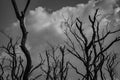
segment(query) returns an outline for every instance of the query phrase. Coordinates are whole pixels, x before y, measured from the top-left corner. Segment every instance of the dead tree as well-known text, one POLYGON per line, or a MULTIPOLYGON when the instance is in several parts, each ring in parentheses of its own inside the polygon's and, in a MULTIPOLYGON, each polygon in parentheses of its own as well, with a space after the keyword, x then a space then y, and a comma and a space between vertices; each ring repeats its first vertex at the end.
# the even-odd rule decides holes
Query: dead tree
POLYGON ((114 80, 116 75, 117 75, 116 66, 117 68, 117 66, 120 62, 118 59, 119 59, 118 55, 119 57, 118 53, 112 53, 108 55, 107 55, 106 59, 107 63, 106 64, 106 68, 105 68, 108 72, 111 79, 112 80, 114 80))
POLYGON ((26 30, 24 21, 25 15, 26 12, 31 0, 27 0, 27 2, 24 9, 22 10, 24 11, 20 11, 19 12, 18 7, 15 0, 11 0, 15 13, 16 17, 19 21, 20 28, 22 32, 22 37, 20 45, 21 49, 23 52, 26 58, 26 66, 24 70, 25 70, 23 76, 23 80, 28 80, 29 75, 29 71, 30 72, 32 67, 32 63, 30 53, 26 47, 27 34, 28 34, 27 30, 26 30))
MULTIPOLYGON (((37 69, 42 65, 43 65, 44 61, 42 59, 41 61, 37 66, 33 66, 32 63, 31 56, 29 51, 26 46, 27 36, 28 33, 26 29, 24 21, 25 15, 26 12, 31 0, 27 0, 27 2, 24 9, 22 10, 24 11, 19 11, 17 4, 15 0, 11 0, 11 2, 13 6, 15 13, 17 19, 18 19, 20 27, 22 34, 22 36, 19 44, 18 41, 14 42, 13 40, 14 39, 9 36, 5 34, 5 35, 9 40, 6 46, 3 46, 0 48, 4 49, 5 53, 6 53, 10 56, 11 60, 10 61, 10 65, 7 66, 10 67, 10 71, 11 73, 5 78, 8 80, 8 77, 10 77, 10 79, 15 80, 29 80, 29 78, 33 72, 37 69), (18 57, 17 55, 16 46, 21 48, 22 51, 21 51, 20 55, 22 55, 23 54, 25 58, 23 61, 22 57, 21 56, 18 57), (24 64, 23 66, 23 63, 25 61, 26 62, 26 65, 24 64), (26 61, 25 60, 26 59, 27 60, 26 61)), ((1 78, 4 72, 4 68, 5 67, 1 66, 1 69, 3 73, 1 74, 1 78)), ((38 77, 40 77, 41 74, 39 75, 38 76, 34 78, 34 80, 38 77)))
POLYGON ((91 24, 90 28, 89 26, 91 32, 90 37, 86 35, 85 30, 83 27, 83 22, 78 19, 80 18, 76 18, 76 21, 73 23, 69 23, 69 19, 64 22, 66 23, 64 23, 67 27, 66 31, 65 29, 65 34, 68 40, 67 42, 66 40, 66 45, 68 46, 67 49, 67 51, 78 59, 82 62, 84 66, 86 71, 85 74, 84 74, 79 71, 78 71, 76 67, 71 65, 73 68, 74 69, 75 69, 77 73, 83 77, 82 80, 97 80, 98 76, 98 72, 102 73, 101 74, 101 79, 103 80, 103 75, 102 77, 103 73, 102 69, 105 59, 105 55, 108 49, 109 51, 110 47, 112 47, 113 44, 119 41, 120 41, 120 36, 115 37, 113 41, 109 42, 110 43, 104 46, 106 40, 108 39, 109 35, 110 35, 120 32, 120 28, 119 30, 112 30, 104 29, 104 33, 103 30, 101 33, 100 27, 100 23, 97 19, 99 9, 96 9, 95 13, 93 17, 93 19, 89 14, 89 17, 88 18, 91 24))
MULTIPOLYGON (((19 47, 19 39, 21 38, 16 39, 18 40, 12 40, 14 39, 5 33, 3 32, 0 32, 8 38, 8 42, 7 45, 4 45, 0 47, 0 50, 1 48, 4 54, 3 55, 7 54, 7 56, 6 56, 2 58, 1 57, 0 69, 2 72, 0 76, 1 80, 6 80, 10 79, 15 80, 23 80, 23 78, 25 71, 25 64, 24 66, 25 60, 22 55, 22 51, 20 54, 21 49, 20 51, 19 47), (9 72, 8 75, 5 75, 6 72, 9 72), (6 58, 8 55, 8 59, 6 58), (7 64, 4 63, 7 62, 7 64), (19 49, 19 54, 18 52, 19 49)), ((37 69, 42 65, 43 65, 44 61, 40 56, 41 60, 40 63, 36 66, 31 66, 30 73, 29 71, 29 76, 31 76, 33 72, 37 69)), ((39 74, 32 80, 35 80, 42 75, 40 74, 39 74)))
POLYGON ((2 72, 3 71, 4 73, 6 70, 6 73, 8 69, 8 73, 10 70, 9 76, 4 77, 6 76, 2 76, 4 79, 5 80, 5 78, 8 78, 14 80, 22 80, 24 69, 23 62, 23 58, 20 56, 17 55, 21 54, 17 52, 18 46, 19 37, 16 41, 12 41, 14 40, 8 35, 4 33, 1 34, 3 34, 7 37, 9 41, 8 41, 7 45, 4 45, 0 47, 2 49, 3 49, 4 54, 3 55, 7 54, 9 57, 8 59, 4 59, 3 57, 2 61, 3 59, 2 64, 4 60, 4 62, 7 61, 7 65, 7 66, 6 65, 6 64, 4 64, 0 67, 2 68, 3 66, 2 72), (5 68, 4 66, 5 66, 6 66, 5 68))
POLYGON ((65 47, 57 47, 57 48, 53 46, 49 46, 52 48, 50 50, 46 50, 45 53, 46 53, 46 57, 47 69, 44 69, 42 66, 41 69, 45 74, 46 76, 46 79, 44 80, 67 80, 68 72, 68 68, 69 70, 68 66, 68 62, 65 62, 65 47))

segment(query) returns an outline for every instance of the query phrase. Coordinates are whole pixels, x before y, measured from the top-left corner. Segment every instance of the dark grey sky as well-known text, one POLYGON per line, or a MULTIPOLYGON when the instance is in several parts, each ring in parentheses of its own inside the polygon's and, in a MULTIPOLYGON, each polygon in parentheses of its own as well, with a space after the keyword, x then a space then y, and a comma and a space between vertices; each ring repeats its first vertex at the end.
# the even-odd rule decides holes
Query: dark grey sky
MULTIPOLYGON (((39 6, 41 6, 49 10, 50 8, 53 12, 54 11, 66 6, 75 6, 77 4, 82 3, 86 3, 89 1, 87 0, 31 0, 31 3, 29 7, 28 11, 32 9, 34 9, 39 6)), ((12 0, 0 0, 0 30, 6 28, 4 27, 9 27, 11 24, 12 23, 16 20, 14 13, 13 8, 10 1, 12 0)), ((22 10, 24 8, 25 2, 28 0, 16 0, 18 4, 20 10, 22 10)))

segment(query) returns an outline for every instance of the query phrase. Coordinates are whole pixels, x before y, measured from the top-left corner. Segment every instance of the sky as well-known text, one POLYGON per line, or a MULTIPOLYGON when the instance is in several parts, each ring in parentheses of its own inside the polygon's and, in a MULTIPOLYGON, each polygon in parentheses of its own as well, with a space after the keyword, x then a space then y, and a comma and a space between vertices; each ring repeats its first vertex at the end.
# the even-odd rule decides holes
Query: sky
MULTIPOLYGON (((118 0, 76 0, 31 0, 30 6, 29 7, 25 18, 25 22, 26 28, 29 33, 28 35, 27 46, 30 51, 31 51, 32 57, 34 60, 35 62, 36 60, 37 53, 43 49, 44 46, 46 48, 45 42, 50 41, 52 44, 63 43, 63 40, 67 39, 66 38, 63 32, 66 27, 66 26, 62 25, 62 23, 70 17, 72 17, 73 22, 77 17, 79 17, 81 21, 82 20, 84 24, 83 26, 86 30, 86 34, 90 35, 91 31, 89 27, 90 23, 88 19, 88 15, 90 15, 92 16, 96 8, 100 8, 102 11, 98 13, 103 14, 99 17, 100 25, 100 29, 103 29, 106 25, 107 22, 110 22, 110 28, 114 29, 119 28, 120 24, 120 1, 118 0)), ((19 37, 21 33, 19 27, 19 23, 16 18, 10 0, 0 0, 0 25, 0 31, 4 31, 15 39, 18 35, 19 37)), ((22 10, 24 8, 25 2, 28 0, 16 0, 18 4, 20 10, 22 10)), ((1 34, 0 35, 0 45, 1 45, 8 41, 7 40, 6 37, 1 34)), ((118 44, 115 46, 119 46, 118 44)), ((117 47, 117 49, 120 48, 118 47, 117 47)))

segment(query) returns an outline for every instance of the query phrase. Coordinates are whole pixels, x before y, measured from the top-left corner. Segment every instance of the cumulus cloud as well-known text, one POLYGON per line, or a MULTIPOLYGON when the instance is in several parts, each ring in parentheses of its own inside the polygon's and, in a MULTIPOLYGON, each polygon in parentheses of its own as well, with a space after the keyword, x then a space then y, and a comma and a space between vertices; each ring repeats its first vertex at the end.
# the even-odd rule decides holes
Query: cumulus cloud
MULTIPOLYGON (((81 7, 81 10, 83 6, 76 6, 78 7, 63 7, 63 8, 52 13, 47 13, 49 12, 45 11, 45 9, 41 7, 36 8, 35 10, 31 10, 29 14, 26 19, 26 22, 27 28, 31 35, 29 36, 31 36, 30 39, 30 43, 32 42, 33 44, 31 45, 37 45, 42 42, 43 43, 48 40, 48 41, 52 40, 50 41, 54 40, 59 41, 64 39, 65 37, 64 33, 63 32, 65 28, 66 27, 61 24, 66 20, 64 19, 66 19, 71 16, 75 16, 77 17, 80 15, 77 13, 80 13, 80 9, 79 8, 81 7)), ((74 19, 76 18, 74 17, 73 17, 74 19)))

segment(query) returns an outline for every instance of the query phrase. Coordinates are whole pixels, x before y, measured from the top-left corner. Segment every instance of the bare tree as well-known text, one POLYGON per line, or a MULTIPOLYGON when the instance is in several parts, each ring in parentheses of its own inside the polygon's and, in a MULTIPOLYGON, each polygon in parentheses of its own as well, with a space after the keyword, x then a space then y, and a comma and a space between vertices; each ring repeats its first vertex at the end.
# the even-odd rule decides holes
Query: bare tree
POLYGON ((68 66, 68 62, 65 61, 65 46, 63 47, 59 46, 61 47, 55 47, 51 45, 50 44, 51 49, 50 50, 46 50, 45 54, 46 52, 46 57, 47 69, 45 69, 42 67, 41 66, 42 71, 46 74, 46 80, 67 80, 68 72, 68 68, 69 70, 68 66))
POLYGON ((108 72, 111 79, 112 80, 114 80, 116 75, 117 75, 117 73, 116 68, 119 63, 120 63, 119 59, 118 55, 119 57, 118 53, 112 53, 108 55, 107 55, 106 59, 107 58, 106 62, 107 61, 106 65, 106 69, 108 72))
MULTIPOLYGON (((7 67, 11 68, 10 69, 10 72, 12 72, 3 79, 7 78, 6 79, 6 80, 10 79, 15 80, 29 80, 30 75, 37 69, 42 65, 43 65, 44 62, 41 58, 41 62, 36 66, 33 66, 32 63, 30 52, 27 48, 26 46, 27 36, 28 33, 26 29, 24 21, 25 15, 26 12, 31 0, 27 0, 27 2, 24 9, 22 10, 24 11, 19 11, 18 7, 15 0, 11 0, 11 2, 13 6, 15 13, 17 19, 18 19, 20 27, 22 34, 21 40, 19 42, 21 43, 18 43, 18 40, 14 42, 13 38, 12 38, 8 35, 5 33, 3 33, 9 40, 6 46, 1 46, 2 49, 4 49, 5 53, 8 54, 11 59, 9 59, 9 63, 10 63, 7 67), (21 55, 23 54, 25 58, 24 61, 21 56, 18 57, 17 54, 18 54, 16 48, 17 48, 20 47, 22 51, 20 54, 21 55), (26 66, 25 63, 25 61, 26 62, 26 66), (26 61, 25 60, 26 58, 26 61), (23 63, 24 62, 24 65, 23 63)), ((2 66, 2 63, 0 67, 1 71, 2 69, 1 78, 3 78, 4 70, 4 66, 2 66)), ((41 73, 39 76, 40 78, 41 73)))
POLYGON ((13 80, 21 80, 23 75, 24 69, 23 62, 23 58, 20 56, 17 55, 21 54, 17 52, 19 38, 14 42, 12 38, 8 35, 4 33, 3 33, 9 40, 6 46, 4 46, 4 45, 0 47, 0 48, 4 50, 3 52, 5 53, 3 55, 7 54, 9 57, 8 59, 4 58, 2 59, 2 63, 1 68, 3 72, 5 72, 5 68, 6 68, 10 70, 7 71, 10 71, 9 76, 4 77, 2 76, 4 78, 8 78, 6 77, 10 78, 9 77, 13 80), (7 65, 7 67, 5 63, 4 65, 3 63, 4 60, 4 62, 7 61, 7 65), (6 66, 6 67, 3 67, 5 66, 6 66))
POLYGON ((16 16, 16 17, 19 21, 20 25, 20 28, 22 32, 22 37, 20 46, 22 51, 23 51, 24 54, 26 58, 26 65, 23 77, 23 80, 28 80, 29 74, 30 71, 32 67, 32 63, 30 53, 26 47, 27 34, 28 34, 27 30, 26 30, 24 21, 25 15, 26 12, 31 0, 27 0, 27 2, 24 9, 22 10, 24 11, 20 11, 19 12, 18 7, 15 0, 11 0, 13 6, 16 16))
POLYGON ((86 71, 85 74, 81 73, 76 67, 72 65, 72 62, 71 65, 72 66, 74 70, 75 69, 77 73, 83 77, 82 80, 97 80, 98 76, 98 72, 100 72, 101 76, 101 79, 104 80, 104 78, 102 68, 104 64, 105 60, 105 55, 108 49, 109 51, 110 47, 112 47, 113 44, 119 41, 120 41, 120 36, 115 37, 113 41, 109 42, 106 46, 105 43, 105 41, 107 41, 109 36, 116 33, 120 32, 120 29, 116 30, 108 30, 107 27, 108 27, 107 25, 103 32, 102 30, 101 32, 100 27, 100 23, 97 19, 99 9, 96 9, 95 13, 93 17, 93 19, 89 14, 89 17, 88 17, 91 24, 90 29, 91 33, 90 36, 92 37, 87 36, 85 32, 85 28, 84 30, 82 21, 78 20, 80 19, 78 18, 77 17, 75 22, 70 24, 69 22, 69 18, 67 21, 66 19, 65 25, 66 25, 68 29, 65 30, 66 38, 67 36, 68 41, 66 41, 67 47, 68 45, 67 51, 78 59, 82 62, 84 66, 86 71))
MULTIPOLYGON (((3 32, 0 32, 3 34, 7 37, 9 41, 8 41, 7 45, 4 45, 0 47, 2 49, 3 49, 4 54, 3 55, 7 54, 8 55, 8 59, 4 57, 2 58, 1 59, 0 68, 1 66, 0 70, 2 71, 1 75, 0 75, 2 80, 12 79, 13 80, 23 80, 23 78, 25 71, 25 67, 24 63, 25 65, 25 60, 22 55, 22 51, 20 54, 19 45, 19 39, 21 38, 19 38, 15 41, 16 40, 12 40, 14 39, 10 37, 10 36, 3 32), (5 75, 6 72, 9 72, 8 75, 5 75), (7 62, 6 64, 4 63, 7 62), (19 53, 18 51, 19 49, 19 53)), ((40 63, 36 66, 32 66, 30 72, 29 71, 29 76, 37 69, 42 65, 43 65, 44 61, 40 56, 41 60, 40 63)), ((35 76, 34 80, 37 79, 35 76)), ((40 76, 42 74, 39 74, 39 78, 40 76)), ((38 78, 38 75, 37 76, 38 78)))

